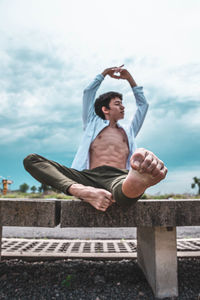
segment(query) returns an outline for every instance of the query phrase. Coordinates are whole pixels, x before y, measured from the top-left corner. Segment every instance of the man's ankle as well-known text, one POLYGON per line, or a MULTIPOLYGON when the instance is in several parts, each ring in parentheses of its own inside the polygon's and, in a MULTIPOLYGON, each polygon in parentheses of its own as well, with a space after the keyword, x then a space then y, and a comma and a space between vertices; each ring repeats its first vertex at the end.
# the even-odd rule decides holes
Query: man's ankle
POLYGON ((68 189, 68 191, 71 195, 79 198, 81 195, 81 191, 83 191, 84 185, 80 184, 76 183, 78 184, 72 184, 68 189))

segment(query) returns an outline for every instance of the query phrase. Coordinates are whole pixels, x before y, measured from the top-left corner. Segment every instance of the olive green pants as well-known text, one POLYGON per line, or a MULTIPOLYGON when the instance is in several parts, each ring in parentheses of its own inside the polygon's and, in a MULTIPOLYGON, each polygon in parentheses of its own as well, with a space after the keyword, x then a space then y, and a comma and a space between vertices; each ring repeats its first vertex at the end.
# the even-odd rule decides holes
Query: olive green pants
POLYGON ((24 166, 27 171, 37 180, 42 183, 53 187, 61 191, 66 194, 70 194, 68 192, 69 187, 73 184, 81 184, 87 186, 91 186, 97 188, 101 188, 111 192, 113 197, 120 206, 124 208, 128 208, 132 204, 136 202, 141 196, 136 198, 129 198, 125 196, 122 192, 122 184, 128 173, 128 170, 124 169, 121 169, 109 166, 102 166, 92 169, 87 169, 80 171, 61 165, 56 162, 47 159, 39 155, 35 154, 29 154, 24 160, 24 166))

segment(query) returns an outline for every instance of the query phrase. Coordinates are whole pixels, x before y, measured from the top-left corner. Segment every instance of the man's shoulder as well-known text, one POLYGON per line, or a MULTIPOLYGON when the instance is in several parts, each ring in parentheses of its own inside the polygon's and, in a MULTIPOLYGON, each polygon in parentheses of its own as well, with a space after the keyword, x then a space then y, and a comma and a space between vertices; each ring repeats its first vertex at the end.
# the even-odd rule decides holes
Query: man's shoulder
POLYGON ((104 125, 109 125, 109 121, 108 120, 104 120, 102 119, 94 113, 90 118, 87 123, 86 130, 87 128, 89 129, 91 127, 96 126, 98 127, 104 125))

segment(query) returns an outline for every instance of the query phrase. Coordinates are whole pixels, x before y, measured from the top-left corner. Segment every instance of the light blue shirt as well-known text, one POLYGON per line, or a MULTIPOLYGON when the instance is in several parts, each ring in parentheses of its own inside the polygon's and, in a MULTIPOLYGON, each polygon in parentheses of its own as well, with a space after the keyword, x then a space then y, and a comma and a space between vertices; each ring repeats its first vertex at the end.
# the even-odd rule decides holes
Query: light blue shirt
MULTIPOLYGON (((103 129, 109 125, 109 120, 104 120, 97 116, 94 109, 95 96, 98 89, 104 78, 103 74, 99 74, 89 86, 84 90, 83 97, 83 109, 82 113, 83 123, 83 127, 84 133, 79 147, 72 164, 72 168, 79 170, 89 169, 90 155, 89 149, 91 144, 97 136, 103 129)), ((129 151, 129 155, 127 159, 126 168, 129 169, 130 167, 130 158, 136 148, 135 139, 143 123, 146 113, 148 109, 148 104, 144 96, 143 92, 143 88, 137 86, 132 88, 135 97, 137 108, 136 112, 128 128, 125 128, 118 123, 117 122, 118 126, 123 128, 126 133, 128 139, 129 151)))

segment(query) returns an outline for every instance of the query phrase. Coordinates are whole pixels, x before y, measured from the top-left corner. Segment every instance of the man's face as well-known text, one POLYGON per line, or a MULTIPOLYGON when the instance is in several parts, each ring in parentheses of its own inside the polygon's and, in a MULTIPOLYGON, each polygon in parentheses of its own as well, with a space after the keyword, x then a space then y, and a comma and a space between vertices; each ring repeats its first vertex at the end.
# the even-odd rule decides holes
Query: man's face
POLYGON ((110 106, 108 114, 109 120, 117 121, 124 118, 124 114, 125 108, 122 103, 122 100, 119 98, 118 97, 111 99, 111 100, 109 104, 109 108, 110 106))

